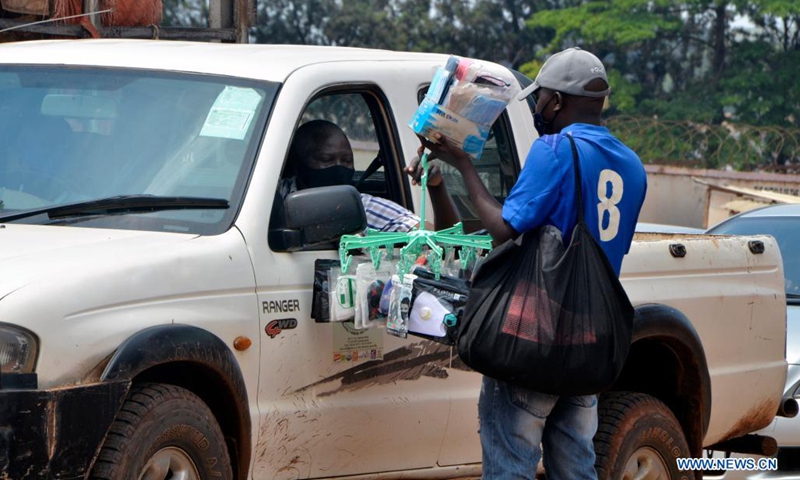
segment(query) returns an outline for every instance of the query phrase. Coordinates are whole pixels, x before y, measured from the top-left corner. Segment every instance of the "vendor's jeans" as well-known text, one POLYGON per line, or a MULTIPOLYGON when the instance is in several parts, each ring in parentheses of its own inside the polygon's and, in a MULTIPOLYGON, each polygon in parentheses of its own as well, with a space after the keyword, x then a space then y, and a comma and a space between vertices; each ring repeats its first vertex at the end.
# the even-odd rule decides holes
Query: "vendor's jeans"
POLYGON ((548 480, 577 480, 598 478, 594 469, 595 455, 592 440, 597 428, 597 399, 595 395, 568 397, 561 397, 535 392, 484 376, 479 402, 480 436, 483 452, 483 480, 511 480, 534 479, 538 463, 544 448, 544 464, 548 480))

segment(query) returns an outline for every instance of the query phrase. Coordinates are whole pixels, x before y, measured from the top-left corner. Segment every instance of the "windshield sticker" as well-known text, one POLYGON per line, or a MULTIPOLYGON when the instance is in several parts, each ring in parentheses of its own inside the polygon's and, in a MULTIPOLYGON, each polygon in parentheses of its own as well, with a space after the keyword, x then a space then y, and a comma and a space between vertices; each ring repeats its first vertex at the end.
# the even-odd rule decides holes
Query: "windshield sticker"
POLYGON ((383 353, 385 332, 381 329, 376 328, 364 329, 355 329, 353 322, 338 322, 333 324, 333 360, 335 363, 344 362, 356 362, 372 360, 383 360, 383 353))
POLYGON ((255 116, 257 108, 261 102, 262 98, 256 91, 250 88, 246 88, 227 86, 219 95, 211 108, 199 136, 213 137, 229 139, 243 140, 255 116))

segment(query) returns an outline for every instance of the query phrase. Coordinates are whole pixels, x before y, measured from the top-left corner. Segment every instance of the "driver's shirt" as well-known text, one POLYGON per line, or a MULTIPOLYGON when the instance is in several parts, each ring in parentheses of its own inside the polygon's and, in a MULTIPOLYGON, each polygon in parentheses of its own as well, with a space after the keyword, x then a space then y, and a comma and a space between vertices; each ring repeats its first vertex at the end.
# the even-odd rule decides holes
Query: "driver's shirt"
MULTIPOLYGON (((380 197, 376 197, 365 193, 360 193, 363 206, 366 214, 367 224, 368 228, 384 232, 406 232, 411 230, 417 226, 420 222, 420 218, 410 211, 394 202, 380 197)), ((296 180, 295 176, 290 178, 282 179, 280 185, 280 196, 285 199, 288 194, 297 191, 296 180)))

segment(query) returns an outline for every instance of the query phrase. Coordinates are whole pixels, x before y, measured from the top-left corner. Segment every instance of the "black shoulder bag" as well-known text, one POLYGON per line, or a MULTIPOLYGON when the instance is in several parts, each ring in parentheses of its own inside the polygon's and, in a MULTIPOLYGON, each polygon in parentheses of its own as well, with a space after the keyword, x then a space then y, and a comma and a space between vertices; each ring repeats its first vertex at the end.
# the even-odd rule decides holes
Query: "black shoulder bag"
POLYGON ((490 253, 475 273, 459 329, 458 354, 467 365, 484 375, 537 391, 557 395, 581 395, 598 393, 610 387, 621 372, 631 343, 634 310, 604 252, 584 221, 578 153, 572 135, 567 135, 572 147, 579 217, 568 246, 563 245, 561 232, 553 225, 542 226, 505 243, 490 253))

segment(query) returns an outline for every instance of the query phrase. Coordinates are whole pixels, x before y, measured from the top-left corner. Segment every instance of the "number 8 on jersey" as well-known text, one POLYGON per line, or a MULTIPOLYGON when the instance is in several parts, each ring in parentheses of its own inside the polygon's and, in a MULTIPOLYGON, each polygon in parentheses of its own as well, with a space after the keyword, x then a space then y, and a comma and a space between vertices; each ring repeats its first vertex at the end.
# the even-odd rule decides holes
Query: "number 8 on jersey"
POLYGON ((597 206, 600 238, 603 241, 609 241, 615 238, 618 234, 620 219, 620 212, 617 206, 623 195, 623 178, 616 172, 609 169, 603 169, 600 174, 597 190, 599 202, 597 206), (608 212, 608 225, 604 227, 605 212, 608 212), (612 184, 609 197, 608 183, 612 184))

